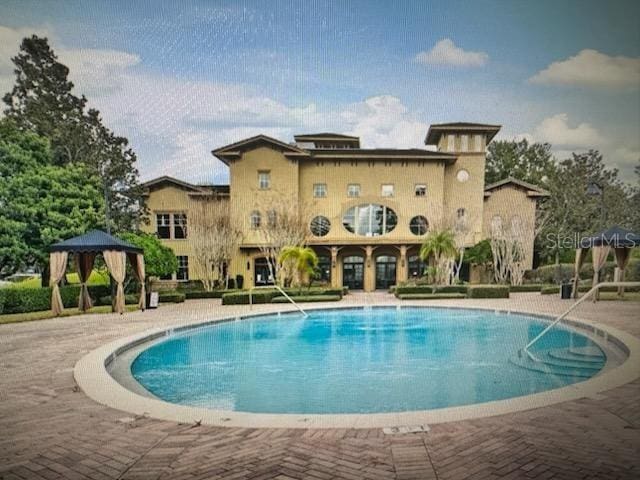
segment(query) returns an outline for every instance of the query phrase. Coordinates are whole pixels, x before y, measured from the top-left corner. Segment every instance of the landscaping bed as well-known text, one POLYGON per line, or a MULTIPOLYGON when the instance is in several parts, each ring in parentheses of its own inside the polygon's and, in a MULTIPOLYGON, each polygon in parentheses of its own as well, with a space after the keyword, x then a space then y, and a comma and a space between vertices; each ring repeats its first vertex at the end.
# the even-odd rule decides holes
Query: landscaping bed
MULTIPOLYGON (((296 303, 317 302, 325 302, 338 301, 342 299, 341 295, 322 294, 320 295, 306 295, 291 297, 296 303)), ((289 299, 283 296, 277 296, 272 298, 271 303, 290 303, 289 299)))

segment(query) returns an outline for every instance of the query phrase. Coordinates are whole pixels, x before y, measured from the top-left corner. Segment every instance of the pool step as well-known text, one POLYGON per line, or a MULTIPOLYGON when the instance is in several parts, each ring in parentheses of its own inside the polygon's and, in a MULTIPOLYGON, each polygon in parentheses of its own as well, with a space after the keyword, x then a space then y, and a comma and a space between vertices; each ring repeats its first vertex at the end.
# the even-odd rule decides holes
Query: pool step
POLYGON ((554 357, 550 352, 540 353, 534 354, 542 363, 553 366, 561 367, 574 368, 598 371, 604 366, 603 360, 597 363, 587 360, 587 361, 554 357))
MULTIPOLYGON (((569 366, 561 366, 556 364, 552 364, 542 361, 537 361, 530 358, 526 353, 521 351, 519 354, 509 359, 511 363, 521 368, 542 373, 556 375, 586 378, 593 376, 595 372, 593 368, 576 367, 571 365, 569 366)), ((536 352, 535 355, 539 359, 543 354, 542 352, 536 352)))
POLYGON ((603 365, 605 361, 605 357, 601 353, 597 356, 578 354, 574 353, 568 349, 556 349, 548 351, 548 355, 554 359, 571 361, 580 362, 584 364, 590 364, 603 365))
POLYGON ((590 358, 603 358, 602 352, 599 348, 592 346, 585 347, 570 347, 566 350, 570 353, 578 356, 590 358))

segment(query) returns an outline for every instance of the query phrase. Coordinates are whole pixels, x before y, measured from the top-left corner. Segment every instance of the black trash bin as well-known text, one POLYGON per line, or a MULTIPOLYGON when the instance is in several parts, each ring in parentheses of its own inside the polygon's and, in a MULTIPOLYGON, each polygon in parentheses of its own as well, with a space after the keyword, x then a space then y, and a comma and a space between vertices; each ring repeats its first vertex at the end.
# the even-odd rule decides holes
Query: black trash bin
POLYGON ((563 283, 561 286, 561 299, 570 299, 572 294, 572 284, 570 283, 563 283))

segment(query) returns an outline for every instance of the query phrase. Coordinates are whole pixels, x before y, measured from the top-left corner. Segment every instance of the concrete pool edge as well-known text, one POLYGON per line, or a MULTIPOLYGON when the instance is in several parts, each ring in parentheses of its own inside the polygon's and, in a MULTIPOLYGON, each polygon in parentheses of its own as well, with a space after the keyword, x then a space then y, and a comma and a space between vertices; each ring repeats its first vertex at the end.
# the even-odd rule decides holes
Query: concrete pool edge
MULTIPOLYGON (((252 312, 240 315, 223 316, 213 320, 198 320, 150 330, 109 343, 87 354, 77 362, 74 368, 74 376, 77 383, 87 396, 100 404, 136 415, 144 415, 158 419, 183 423, 193 423, 197 421, 207 425, 235 427, 268 428, 370 428, 432 424, 494 416, 538 408, 590 396, 629 383, 640 376, 640 340, 623 331, 597 323, 571 317, 567 324, 593 333, 595 339, 612 344, 626 353, 627 357, 621 365, 585 381, 560 388, 520 397, 477 404, 421 411, 367 414, 261 414, 209 409, 169 403, 159 399, 141 395, 125 388, 106 370, 110 363, 126 351, 169 335, 226 321, 231 321, 278 313, 274 312, 252 312)), ((555 317, 521 309, 488 308, 481 306, 443 306, 414 303, 404 303, 400 305, 315 305, 307 310, 370 308, 409 308, 475 309, 507 314, 522 314, 536 317, 548 321, 555 317)), ((282 308, 281 313, 293 313, 293 308, 282 308)))

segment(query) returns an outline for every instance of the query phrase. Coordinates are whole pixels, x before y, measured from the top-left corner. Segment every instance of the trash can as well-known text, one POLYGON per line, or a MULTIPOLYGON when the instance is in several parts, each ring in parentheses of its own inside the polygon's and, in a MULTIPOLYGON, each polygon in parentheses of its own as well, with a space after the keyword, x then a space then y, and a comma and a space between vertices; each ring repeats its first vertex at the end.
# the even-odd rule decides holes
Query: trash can
POLYGON ((572 284, 570 283, 563 283, 561 286, 561 299, 571 299, 572 291, 572 284))

